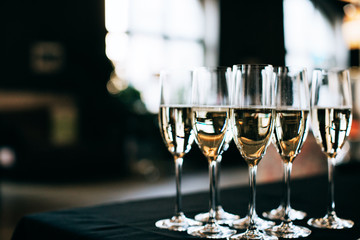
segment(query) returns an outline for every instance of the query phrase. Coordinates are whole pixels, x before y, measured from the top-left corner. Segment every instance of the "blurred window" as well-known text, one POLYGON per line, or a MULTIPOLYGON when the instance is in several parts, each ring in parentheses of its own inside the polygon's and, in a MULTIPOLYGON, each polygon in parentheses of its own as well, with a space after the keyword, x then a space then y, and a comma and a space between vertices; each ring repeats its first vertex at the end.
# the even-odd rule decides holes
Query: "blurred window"
POLYGON ((107 85, 109 93, 116 94, 125 89, 130 85, 139 91, 148 111, 155 113, 158 111, 159 93, 158 73, 161 69, 177 67, 190 67, 217 64, 218 22, 218 0, 105 0, 105 22, 108 33, 106 37, 106 54, 113 63, 115 70, 107 85))
MULTIPOLYGON (((339 16, 331 15, 330 17, 325 15, 322 10, 318 9, 311 0, 284 0, 284 33, 286 53, 285 61, 287 65, 295 65, 308 67, 310 70, 317 67, 327 68, 332 67, 346 67, 348 55, 346 44, 342 35, 341 24, 342 26, 342 20, 339 16)), ((326 4, 326 0, 322 2, 326 4)))

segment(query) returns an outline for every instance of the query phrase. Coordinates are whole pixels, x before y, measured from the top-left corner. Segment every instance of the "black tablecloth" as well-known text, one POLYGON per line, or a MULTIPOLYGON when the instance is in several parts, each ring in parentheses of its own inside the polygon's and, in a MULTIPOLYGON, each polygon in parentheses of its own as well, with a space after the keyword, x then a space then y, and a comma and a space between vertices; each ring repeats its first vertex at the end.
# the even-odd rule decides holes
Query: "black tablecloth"
MULTIPOLYGON (((189 239, 193 238, 185 233, 173 232, 156 228, 154 224, 156 220, 168 217, 173 214, 174 198, 160 198, 154 199, 112 204, 34 214, 23 217, 18 224, 11 240, 61 240, 83 240, 91 239, 102 240, 139 239, 143 240, 172 239, 189 239)), ((335 189, 336 207, 338 216, 354 220, 355 224, 352 229, 338 230, 329 230, 310 228, 313 232, 307 239, 360 239, 360 206, 359 202, 360 182, 360 169, 356 167, 347 167, 337 172, 335 180, 335 189)), ((306 226, 306 222, 309 217, 321 217, 326 213, 327 193, 327 177, 325 175, 292 181, 292 207, 308 212, 308 217, 304 220, 295 223, 306 226)), ((222 190, 222 204, 225 210, 245 216, 247 211, 249 187, 235 187, 222 190)), ((279 203, 281 194, 281 183, 274 183, 257 186, 257 211, 260 215, 262 211, 277 207, 279 203)), ((208 192, 186 195, 183 199, 183 210, 187 216, 192 217, 197 213, 208 210, 208 192)))

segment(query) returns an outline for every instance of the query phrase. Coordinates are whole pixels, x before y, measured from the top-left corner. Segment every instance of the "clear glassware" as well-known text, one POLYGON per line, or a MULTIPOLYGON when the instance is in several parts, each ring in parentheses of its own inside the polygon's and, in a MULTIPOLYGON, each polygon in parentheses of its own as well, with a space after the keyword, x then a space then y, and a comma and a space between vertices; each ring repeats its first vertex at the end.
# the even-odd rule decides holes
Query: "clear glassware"
MULTIPOLYGON (((263 217, 273 220, 279 220, 283 218, 285 214, 285 207, 283 202, 281 202, 279 206, 275 209, 268 211, 262 213, 263 217)), ((301 220, 305 218, 307 214, 303 211, 294 209, 290 206, 289 212, 289 216, 291 220, 301 220)))
POLYGON ((322 228, 335 229, 352 228, 354 224, 353 220, 340 219, 335 212, 334 189, 334 170, 336 162, 336 157, 338 153, 343 147, 350 132, 352 120, 352 94, 349 73, 348 69, 342 70, 332 69, 328 70, 322 69, 315 69, 313 73, 311 97, 311 107, 312 129, 317 142, 321 147, 323 152, 327 156, 328 166, 328 199, 327 214, 321 218, 312 218, 308 220, 308 224, 313 227, 322 228))
POLYGON ((272 65, 236 65, 233 69, 233 73, 235 77, 235 92, 231 109, 231 124, 233 132, 233 138, 242 156, 247 163, 249 168, 250 186, 251 191, 250 196, 248 216, 242 219, 236 220, 231 225, 236 228, 248 228, 245 232, 231 236, 230 239, 277 239, 277 237, 268 235, 260 230, 276 223, 264 220, 257 216, 256 211, 256 179, 257 167, 265 153, 267 148, 270 143, 274 125, 275 103, 274 99, 275 81, 275 76, 272 65))
MULTIPOLYGON (((228 130, 226 134, 224 143, 221 151, 219 154, 216 162, 218 166, 216 168, 215 178, 215 182, 217 185, 215 189, 216 189, 215 198, 215 217, 219 225, 220 224, 229 224, 233 221, 240 218, 239 216, 231 213, 226 212, 221 205, 220 196, 220 186, 219 188, 220 182, 220 178, 222 154, 224 152, 229 148, 230 143, 233 139, 232 134, 232 132, 229 127, 228 130)), ((209 218, 209 213, 207 212, 205 213, 200 213, 195 216, 195 220, 203 222, 207 222, 209 218)))
POLYGON ((306 70, 305 68, 275 67, 275 72, 277 79, 276 103, 275 128, 274 133, 275 143, 283 161, 284 167, 284 181, 286 188, 284 192, 284 199, 283 199, 285 210, 281 223, 265 230, 269 234, 282 238, 293 238, 306 237, 311 234, 311 230, 305 227, 295 225, 290 216, 290 179, 293 161, 300 152, 308 133, 308 120, 310 112, 310 106, 306 70))
MULTIPOLYGON (((285 202, 283 198, 282 200, 277 208, 262 213, 263 218, 264 217, 273 220, 280 220, 284 217, 285 213, 285 202)), ((291 220, 301 220, 305 218, 307 214, 306 212, 299 210, 293 209, 290 205, 288 211, 289 211, 288 215, 291 220)), ((286 172, 285 174, 286 169, 287 168, 283 167, 284 172, 283 177, 283 197, 284 199, 285 197, 285 193, 287 190, 287 186, 285 183, 285 178, 286 172)), ((276 149, 279 154, 281 154, 281 150, 278 145, 276 141, 275 135, 273 135, 272 142, 276 149)))
POLYGON ((195 135, 195 140, 201 151, 208 160, 209 168, 210 190, 210 201, 209 218, 205 225, 200 227, 190 227, 187 231, 188 234, 199 237, 217 239, 222 238, 226 238, 236 233, 236 231, 224 226, 219 225, 215 215, 216 206, 215 201, 217 189, 216 175, 218 164, 218 157, 222 149, 229 124, 229 115, 230 97, 228 84, 228 80, 231 76, 231 69, 226 67, 208 68, 199 68, 194 71, 193 91, 192 100, 193 104, 192 109, 192 122, 195 135))
POLYGON ((161 90, 161 94, 159 114, 158 118, 159 122, 160 130, 163 140, 169 151, 174 156, 176 179, 176 191, 175 214, 174 216, 168 219, 164 219, 160 220, 155 223, 156 227, 176 231, 186 231, 191 226, 197 226, 202 225, 202 223, 186 217, 182 211, 181 182, 182 167, 184 155, 189 152, 194 141, 194 134, 192 129, 191 116, 191 108, 192 76, 193 72, 189 70, 172 69, 174 70, 164 71, 160 72, 161 90))

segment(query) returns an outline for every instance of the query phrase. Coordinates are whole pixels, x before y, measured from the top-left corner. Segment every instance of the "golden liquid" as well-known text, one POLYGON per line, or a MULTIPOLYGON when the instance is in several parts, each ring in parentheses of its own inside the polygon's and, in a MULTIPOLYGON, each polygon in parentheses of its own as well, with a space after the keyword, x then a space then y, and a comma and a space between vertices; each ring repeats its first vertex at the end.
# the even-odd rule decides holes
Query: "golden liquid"
POLYGON ((194 142, 194 136, 192 128, 191 119, 191 107, 177 107, 161 106, 159 113, 159 121, 161 134, 165 144, 172 155, 176 157, 183 157, 186 153, 190 151, 192 143, 194 142))
POLYGON ((275 126, 274 135, 278 151, 282 157, 284 162, 292 162, 296 156, 300 153, 301 148, 306 138, 308 130, 308 119, 309 111, 295 110, 277 110, 276 113, 275 126))
POLYGON ((274 123, 273 125, 274 109, 264 108, 265 109, 251 108, 243 108, 235 109, 237 108, 231 110, 231 119, 234 124, 233 127, 234 136, 233 137, 236 144, 241 154, 248 164, 253 166, 257 165, 265 153, 268 145, 269 145, 271 139, 274 123))
POLYGON ((217 157, 222 149, 222 145, 224 144, 225 136, 227 132, 228 126, 228 120, 229 112, 227 108, 216 108, 209 107, 205 108, 193 108, 193 127, 195 134, 196 141, 200 149, 205 156, 211 161, 215 161, 217 157))
POLYGON ((312 108, 312 125, 317 143, 322 147, 322 151, 329 157, 332 158, 336 157, 337 151, 342 148, 349 133, 351 128, 351 123, 352 119, 351 108, 312 108))

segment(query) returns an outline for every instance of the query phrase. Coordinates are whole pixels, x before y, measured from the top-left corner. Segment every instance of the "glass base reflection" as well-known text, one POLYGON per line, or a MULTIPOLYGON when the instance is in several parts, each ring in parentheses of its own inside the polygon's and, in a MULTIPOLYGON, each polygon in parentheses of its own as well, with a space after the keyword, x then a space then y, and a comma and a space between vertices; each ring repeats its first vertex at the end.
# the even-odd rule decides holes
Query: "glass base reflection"
MULTIPOLYGON (((236 220, 240 218, 238 215, 232 214, 225 211, 224 210, 222 207, 223 206, 218 206, 217 208, 216 206, 215 216, 216 222, 219 224, 229 224, 236 220)), ((209 213, 208 212, 206 213, 202 213, 198 214, 195 216, 195 220, 203 222, 208 222, 209 217, 209 213)))
POLYGON ((307 221, 308 225, 318 228, 337 229, 341 229, 352 228, 354 224, 355 223, 351 220, 342 219, 336 216, 336 214, 328 214, 324 216, 326 217, 320 218, 312 218, 307 221))
POLYGON ((288 223, 282 222, 281 224, 265 230, 265 232, 271 235, 275 236, 279 238, 293 238, 306 237, 310 235, 311 234, 311 230, 305 227, 299 226, 294 225, 292 222, 288 223))
POLYGON ((202 224, 201 222, 188 218, 182 213, 180 213, 179 216, 173 216, 172 218, 168 219, 164 219, 160 220, 155 223, 155 226, 162 229, 167 229, 173 231, 187 231, 188 228, 192 226, 201 226, 202 224))
MULTIPOLYGON (((257 229, 263 230, 271 227, 275 225, 275 222, 271 221, 265 220, 261 218, 256 214, 254 217, 255 225, 257 229)), ((232 226, 233 228, 240 229, 246 229, 249 227, 250 219, 249 215, 248 215, 245 217, 234 221, 229 225, 232 226)))
POLYGON ((275 240, 279 239, 275 236, 268 235, 260 231, 255 229, 256 230, 247 230, 243 233, 238 234, 234 235, 229 238, 231 240, 275 240))
POLYGON ((190 235, 202 238, 217 239, 222 239, 230 237, 232 235, 236 234, 236 230, 231 229, 227 227, 221 226, 217 224, 214 223, 210 224, 210 223, 203 226, 197 227, 192 227, 188 228, 187 233, 190 235))
MULTIPOLYGON (((274 220, 280 220, 284 217, 285 213, 285 209, 281 204, 278 208, 265 212, 262 213, 262 216, 269 219, 274 220)), ((298 210, 296 210, 290 207, 290 209, 289 216, 291 220, 303 220, 306 216, 307 215, 305 212, 298 210)))

